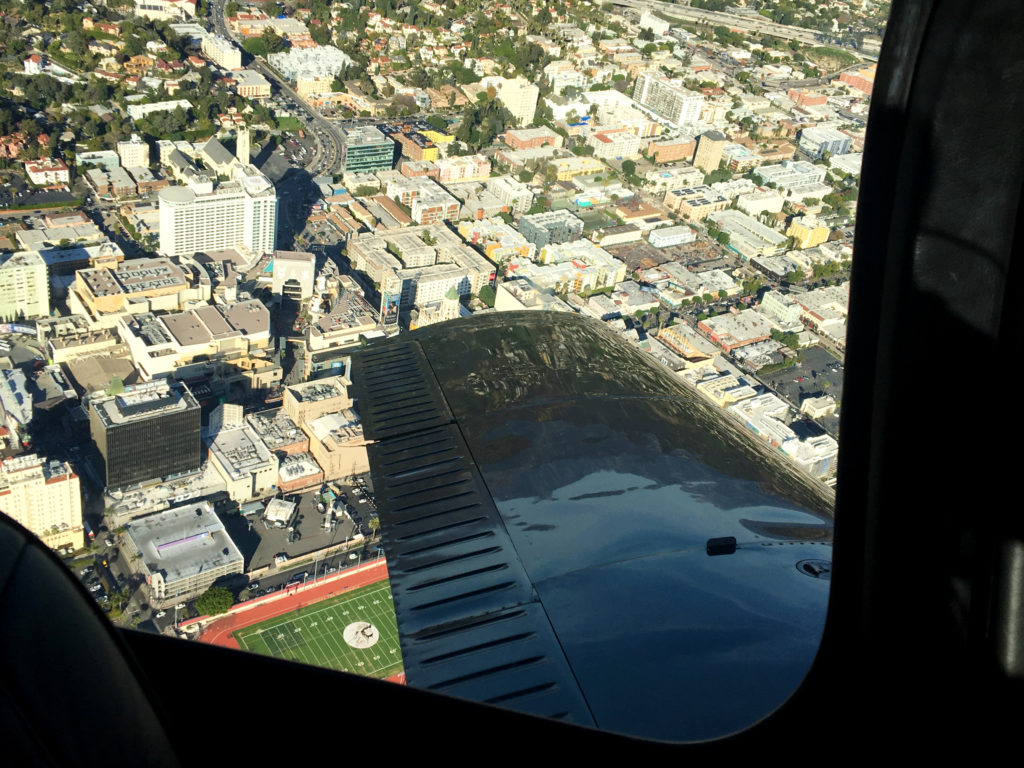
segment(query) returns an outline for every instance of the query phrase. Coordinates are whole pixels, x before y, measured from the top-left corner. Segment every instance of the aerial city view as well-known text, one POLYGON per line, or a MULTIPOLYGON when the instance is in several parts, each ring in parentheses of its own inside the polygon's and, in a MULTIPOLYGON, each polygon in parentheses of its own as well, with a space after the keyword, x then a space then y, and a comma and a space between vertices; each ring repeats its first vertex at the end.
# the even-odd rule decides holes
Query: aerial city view
MULTIPOLYGON (((596 516, 635 476, 672 486, 673 470, 634 456, 597 481, 546 448, 532 473, 481 419, 529 390, 553 394, 528 365, 574 371, 591 387, 594 371, 615 369, 638 391, 685 392, 699 410, 656 414, 679 428, 658 455, 701 453, 683 439, 694 424, 721 424, 800 485, 801 510, 833 496, 840 437, 849 282, 865 126, 889 3, 869 0, 555 0, 324 0, 251 3, 217 0, 0 0, 0 508, 56 552, 115 625, 404 683, 417 657, 400 609, 414 599, 408 548, 387 527, 408 508, 388 461, 388 419, 404 408, 405 367, 388 382, 380 377, 412 339, 459 425, 522 564, 539 583, 551 558, 540 538, 531 538, 543 502, 584 500, 596 516)), ((736 524, 765 542, 783 535, 818 549, 798 562, 809 605, 826 605, 831 515, 786 519, 745 485, 735 492, 736 524)), ((562 444, 577 412, 551 404, 502 425, 501 440, 562 444)), ((587 665, 540 587, 575 678, 586 684, 587 665)), ((586 692, 593 721, 633 727, 586 692)), ((662 503, 653 486, 635 482, 652 510, 662 503)), ((597 423, 578 431, 593 445, 605 438, 597 423)))

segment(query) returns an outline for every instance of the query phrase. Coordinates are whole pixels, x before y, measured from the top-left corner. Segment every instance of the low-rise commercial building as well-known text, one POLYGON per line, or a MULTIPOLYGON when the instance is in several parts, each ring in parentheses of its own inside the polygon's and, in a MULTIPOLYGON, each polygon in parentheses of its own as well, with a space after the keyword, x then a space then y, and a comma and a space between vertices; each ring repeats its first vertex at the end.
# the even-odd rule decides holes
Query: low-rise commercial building
POLYGON ((339 412, 351 408, 354 402, 347 392, 352 383, 345 376, 336 376, 328 378, 315 380, 286 387, 284 395, 283 410, 300 427, 326 414, 339 412))
POLYGON ((704 184, 696 187, 668 190, 662 203, 666 209, 677 214, 687 220, 702 220, 712 213, 725 210, 730 204, 728 199, 704 184))
MULTIPOLYGON (((653 140, 648 143, 646 149, 646 153, 655 163, 666 163, 682 161, 691 161, 696 150, 697 140, 689 136, 671 139, 653 140)), ((699 183, 703 178, 702 173, 695 183, 699 183)))
POLYGON ((652 229, 648 236, 648 240, 651 245, 658 248, 662 248, 691 243, 696 240, 696 232, 690 227, 683 225, 668 227, 652 229))
POLYGON ((128 560, 145 581, 151 604, 155 607, 163 607, 198 597, 211 587, 215 581, 225 576, 243 573, 244 558, 207 501, 171 509, 130 521, 125 525, 124 544, 128 560))
POLYGON ((360 344, 363 339, 382 335, 383 328, 378 315, 363 297, 353 281, 343 287, 329 312, 311 324, 306 333, 306 345, 305 370, 312 373, 324 370, 344 367, 347 352, 360 344))
POLYGON ((569 158, 558 158, 549 163, 555 168, 557 181, 570 181, 576 176, 607 172, 607 168, 598 158, 583 156, 578 157, 574 156, 569 158))
POLYGON ((770 338, 772 326, 769 320, 755 310, 744 310, 736 314, 725 314, 705 319, 698 324, 698 329, 728 353, 739 347, 770 338))
POLYGON ((799 142, 800 149, 815 159, 820 159, 826 155, 843 155, 849 152, 852 145, 851 137, 837 130, 824 126, 811 127, 801 131, 799 142))
POLYGON ((519 229, 523 236, 539 248, 552 243, 560 243, 578 240, 583 236, 584 222, 566 210, 555 210, 522 216, 518 222, 519 229))
POLYGON ((628 129, 623 127, 615 127, 595 131, 587 138, 587 145, 593 147, 595 157, 603 159, 614 158, 624 158, 629 159, 639 157, 640 153, 640 138, 628 129))
POLYGON ((427 177, 406 178, 401 176, 387 184, 386 194, 389 198, 396 199, 402 204, 409 208, 412 220, 417 224, 423 225, 438 224, 444 221, 457 221, 461 207, 458 200, 433 181, 427 177))
POLYGON ((47 185, 66 184, 70 182, 69 168, 62 160, 55 158, 42 158, 38 160, 28 161, 24 164, 25 171, 29 179, 33 184, 41 186, 47 185))
POLYGON ((786 198, 774 189, 760 189, 737 197, 737 209, 748 215, 756 217, 763 213, 771 213, 776 214, 781 212, 786 198))
POLYGON ((234 82, 235 92, 240 96, 250 99, 262 100, 270 98, 271 92, 270 82, 260 73, 254 70, 242 69, 232 73, 231 77, 234 82))
MULTIPOLYGON (((271 343, 269 310, 256 299, 222 306, 207 305, 177 313, 157 316, 149 312, 119 318, 118 332, 127 345, 140 376, 145 381, 174 374, 183 376, 188 373, 179 369, 193 363, 203 369, 222 369, 221 362, 233 369, 240 383, 253 390, 273 387, 281 378, 281 367, 267 360, 267 349, 271 343)), ((226 368, 221 373, 228 375, 226 368)))
POLYGON ((209 460, 224 481, 226 490, 232 500, 243 502, 256 498, 260 498, 273 493, 278 479, 278 459, 260 439, 249 424, 243 419, 242 406, 223 403, 211 414, 209 434, 207 441, 209 460))
POLYGON ((313 253, 305 252, 282 251, 278 250, 273 253, 272 260, 272 289, 274 294, 281 295, 299 301, 310 298, 313 294, 316 269, 316 258, 313 253))
POLYGON ((529 149, 547 146, 558 148, 563 147, 563 139, 561 135, 546 127, 531 128, 509 129, 504 136, 504 141, 512 150, 529 149))
POLYGON ((574 311, 571 307, 550 291, 540 289, 525 277, 516 277, 501 283, 497 287, 494 307, 496 311, 536 310, 570 312, 574 311))
POLYGON ((827 241, 830 233, 830 229, 813 216, 804 216, 800 217, 794 217, 785 233, 787 237, 794 238, 794 247, 801 250, 817 246, 827 241))
POLYGON ((198 276, 165 258, 146 258, 122 261, 114 268, 102 267, 79 269, 68 294, 68 305, 72 312, 89 318, 94 328, 113 328, 125 314, 153 311, 176 311, 189 303, 208 300, 211 296, 209 284, 199 280, 198 276))
POLYGON ((802 309, 800 305, 789 295, 774 291, 768 291, 764 295, 759 306, 760 311, 776 322, 785 327, 799 325, 802 309))
POLYGON ((526 213, 532 206, 534 199, 534 194, 526 184, 510 176, 498 176, 488 180, 485 185, 487 190, 503 203, 509 213, 518 217, 526 213))
POLYGON ((308 439, 299 427, 283 408, 278 408, 247 415, 246 420, 250 426, 266 447, 281 459, 294 454, 301 454, 307 452, 309 447, 308 439))
POLYGON ((217 35, 204 35, 201 45, 201 52, 213 63, 223 69, 230 70, 240 69, 242 65, 241 50, 228 39, 217 35))
POLYGON ((722 210, 710 215, 709 219, 723 232, 729 235, 729 247, 746 258, 757 256, 766 256, 781 252, 786 247, 787 237, 748 216, 735 210, 722 210))
POLYGON ((364 473, 369 471, 369 463, 367 451, 368 442, 364 437, 358 415, 351 408, 325 414, 304 424, 303 428, 310 439, 310 452, 322 469, 325 480, 332 480, 364 473))
POLYGON ((701 185, 705 176, 703 172, 688 165, 649 171, 643 176, 647 187, 652 194, 661 194, 676 189, 693 188, 701 185))
POLYGON ((467 245, 453 232, 445 226, 435 225, 358 235, 349 240, 348 251, 353 268, 364 272, 382 287, 382 302, 398 302, 381 308, 382 320, 387 324, 392 311, 441 300, 453 285, 460 296, 475 295, 485 283, 490 281, 495 267, 486 258, 467 245))
POLYGON ((461 183, 479 181, 483 181, 489 178, 491 167, 490 161, 485 156, 479 155, 461 156, 439 159, 436 164, 438 169, 437 180, 442 183, 461 183))

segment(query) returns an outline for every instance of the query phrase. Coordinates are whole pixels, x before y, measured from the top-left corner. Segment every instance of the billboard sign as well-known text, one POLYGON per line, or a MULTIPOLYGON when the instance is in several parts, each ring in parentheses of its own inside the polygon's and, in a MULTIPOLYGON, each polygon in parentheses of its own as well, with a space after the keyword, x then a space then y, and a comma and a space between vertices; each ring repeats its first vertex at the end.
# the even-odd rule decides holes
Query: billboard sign
POLYGON ((401 284, 399 282, 398 289, 381 287, 380 323, 386 327, 396 327, 398 324, 400 308, 401 294, 401 284))

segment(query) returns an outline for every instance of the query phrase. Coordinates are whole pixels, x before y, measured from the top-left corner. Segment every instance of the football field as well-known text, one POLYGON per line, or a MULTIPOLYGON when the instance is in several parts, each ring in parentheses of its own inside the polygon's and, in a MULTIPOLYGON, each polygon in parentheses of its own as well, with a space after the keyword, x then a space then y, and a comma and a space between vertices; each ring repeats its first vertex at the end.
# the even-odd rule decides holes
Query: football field
POLYGON ((389 582, 385 580, 236 631, 234 637, 243 650, 376 678, 388 677, 402 671, 402 660, 389 582))

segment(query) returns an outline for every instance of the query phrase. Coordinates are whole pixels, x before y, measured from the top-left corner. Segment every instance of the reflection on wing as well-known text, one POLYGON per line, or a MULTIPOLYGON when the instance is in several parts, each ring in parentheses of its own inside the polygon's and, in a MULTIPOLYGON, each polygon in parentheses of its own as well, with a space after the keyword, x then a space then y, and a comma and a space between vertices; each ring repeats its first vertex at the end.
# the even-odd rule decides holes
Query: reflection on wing
POLYGON ((745 434, 720 411, 599 324, 571 315, 528 312, 493 314, 432 326, 358 354, 353 377, 366 434, 372 440, 371 461, 409 683, 480 701, 647 737, 683 740, 711 738, 746 727, 776 708, 797 687, 817 651, 827 603, 832 531, 828 491, 745 434), (732 537, 738 544, 731 554, 711 557, 708 540, 732 537))

